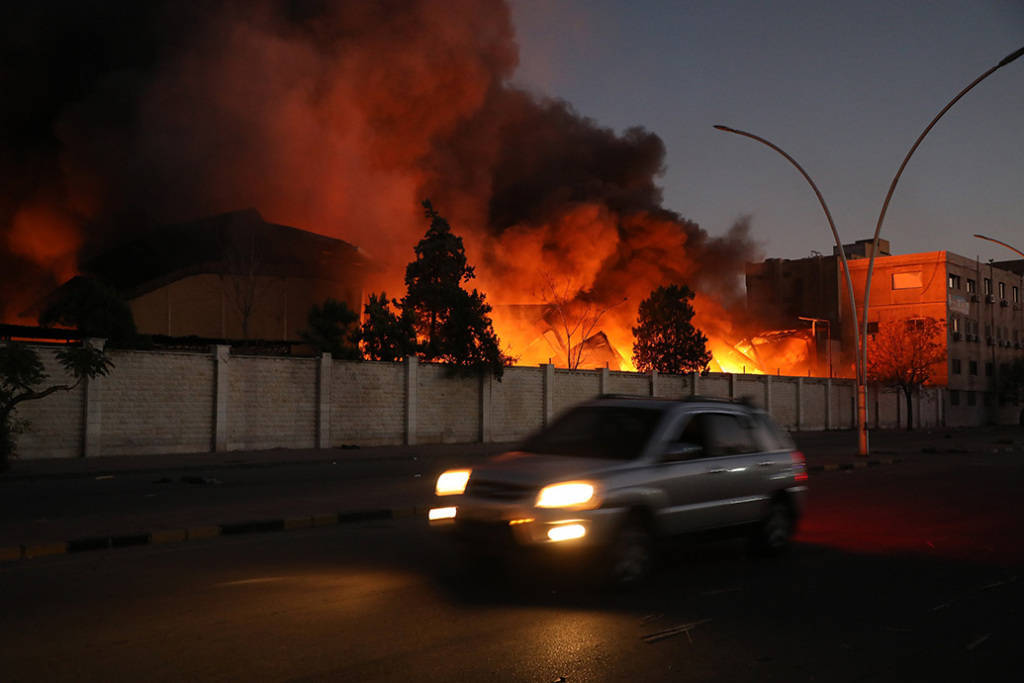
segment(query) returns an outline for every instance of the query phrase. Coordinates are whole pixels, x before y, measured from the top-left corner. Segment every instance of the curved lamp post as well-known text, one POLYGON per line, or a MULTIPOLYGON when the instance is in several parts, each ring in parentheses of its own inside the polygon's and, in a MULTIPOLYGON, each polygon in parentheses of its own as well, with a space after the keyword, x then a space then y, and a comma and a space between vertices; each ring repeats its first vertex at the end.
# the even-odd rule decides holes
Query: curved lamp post
POLYGON ((855 352, 854 356, 857 378, 858 434, 859 452, 862 456, 867 454, 866 383, 866 360, 862 361, 861 355, 858 351, 861 347, 855 293, 843 245, 830 211, 819 189, 811 177, 794 158, 779 147, 766 139, 748 132, 721 125, 714 125, 715 129, 750 138, 767 146, 780 154, 796 168, 812 188, 823 210, 834 237, 843 268, 850 300, 850 309, 852 314, 855 352))
POLYGON ((865 287, 862 321, 863 328, 861 353, 863 367, 867 367, 867 333, 871 278, 878 247, 880 231, 893 193, 907 163, 924 138, 951 107, 978 84, 996 71, 1024 55, 1024 46, 1003 58, 1000 62, 983 73, 953 97, 925 128, 911 147, 900 165, 889 187, 878 218, 872 244, 872 251, 869 262, 865 287))
POLYGON ((927 134, 952 106, 978 84, 993 73, 1024 55, 1023 46, 987 70, 958 93, 932 120, 915 141, 901 163, 890 185, 882 206, 873 238, 865 286, 865 292, 862 313, 858 322, 852 282, 842 245, 828 209, 819 191, 809 176, 791 156, 769 141, 749 133, 715 124, 716 129, 745 136, 765 144, 781 154, 796 167, 811 185, 825 212, 837 243, 848 285, 855 329, 854 334, 857 360, 856 364, 858 377, 858 413, 859 453, 866 456, 868 452, 866 413, 867 333, 871 281, 881 228, 891 199, 900 178, 909 160, 927 134))
POLYGON ((1013 251, 1023 257, 1024 257, 1024 252, 1023 252, 1008 244, 997 239, 978 234, 974 234, 973 236, 981 239, 990 241, 1001 245, 1013 251))

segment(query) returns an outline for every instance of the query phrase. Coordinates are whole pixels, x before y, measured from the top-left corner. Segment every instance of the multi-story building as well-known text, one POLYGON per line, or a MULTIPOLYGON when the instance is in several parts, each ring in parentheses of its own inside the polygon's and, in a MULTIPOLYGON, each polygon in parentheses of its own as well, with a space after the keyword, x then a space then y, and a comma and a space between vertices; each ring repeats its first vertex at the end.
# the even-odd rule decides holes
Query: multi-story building
MULTIPOLYGON (((1021 406, 1000 399, 1000 379, 1009 364, 1024 357, 1024 260, 985 263, 945 251, 890 255, 887 242, 882 241, 872 274, 868 318, 869 337, 882 324, 929 316, 946 322, 946 364, 932 379, 933 383, 946 388, 944 418, 949 426, 1024 421, 1021 406)), ((824 256, 782 261, 772 260, 748 267, 748 305, 763 306, 774 299, 779 301, 784 315, 814 308, 813 316, 835 320, 841 347, 839 355, 845 370, 852 371, 855 350, 853 325, 845 279, 837 252, 827 258, 831 271, 823 267, 821 280, 807 280, 807 275, 824 256), (795 297, 782 283, 800 276, 800 290, 810 289, 828 293, 815 309, 805 295, 795 297), (773 274, 772 279, 757 275, 766 271, 773 274)), ((871 242, 866 240, 845 247, 859 315, 862 310, 871 242)))

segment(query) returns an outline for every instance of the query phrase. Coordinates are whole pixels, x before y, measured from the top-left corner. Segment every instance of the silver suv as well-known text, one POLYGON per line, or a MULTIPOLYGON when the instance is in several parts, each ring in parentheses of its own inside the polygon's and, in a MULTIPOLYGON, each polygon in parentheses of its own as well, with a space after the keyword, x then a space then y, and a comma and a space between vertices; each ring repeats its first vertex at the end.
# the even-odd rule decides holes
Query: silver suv
POLYGON ((786 548, 802 511, 807 477, 804 457, 767 414, 742 403, 700 398, 676 401, 623 397, 604 397, 575 406, 528 439, 517 450, 496 456, 477 467, 444 471, 435 485, 436 504, 427 514, 432 526, 447 528, 474 551, 517 550, 533 547, 560 554, 571 548, 597 550, 606 578, 621 585, 643 579, 653 566, 655 542, 659 537, 710 531, 729 531, 747 534, 757 551, 774 554, 786 548))

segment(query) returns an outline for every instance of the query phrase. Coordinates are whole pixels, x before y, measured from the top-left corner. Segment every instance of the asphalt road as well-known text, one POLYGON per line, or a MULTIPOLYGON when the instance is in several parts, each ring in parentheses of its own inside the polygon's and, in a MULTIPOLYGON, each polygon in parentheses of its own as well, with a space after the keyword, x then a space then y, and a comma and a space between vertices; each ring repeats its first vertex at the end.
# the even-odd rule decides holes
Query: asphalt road
POLYGON ((0 679, 9 680, 560 681, 1017 681, 1020 662, 1024 513, 1017 501, 1024 482, 1024 464, 1019 456, 963 454, 885 467, 812 475, 807 518, 791 554, 772 560, 750 560, 739 542, 676 546, 651 584, 629 594, 607 594, 584 587, 570 575, 540 577, 528 567, 468 574, 418 518, 55 557, 0 565, 5 607, 0 613, 0 679))

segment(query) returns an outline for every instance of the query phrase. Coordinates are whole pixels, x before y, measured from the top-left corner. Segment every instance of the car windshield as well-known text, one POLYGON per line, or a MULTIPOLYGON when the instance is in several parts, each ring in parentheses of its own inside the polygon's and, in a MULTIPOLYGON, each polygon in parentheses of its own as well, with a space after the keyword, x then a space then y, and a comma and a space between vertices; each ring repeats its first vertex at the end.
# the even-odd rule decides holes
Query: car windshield
POLYGON ((625 460, 633 459, 639 456, 662 416, 662 409, 651 407, 600 406, 581 406, 572 409, 525 442, 522 449, 527 452, 625 460))

